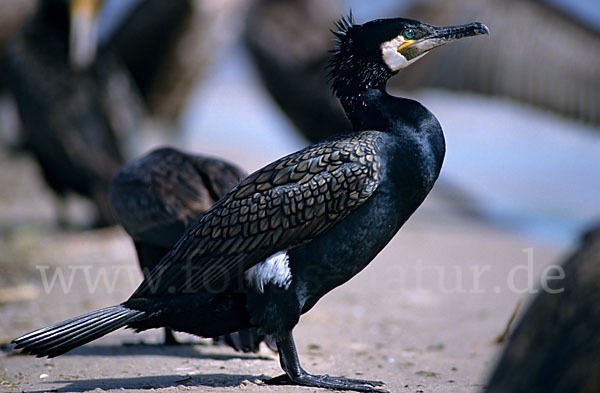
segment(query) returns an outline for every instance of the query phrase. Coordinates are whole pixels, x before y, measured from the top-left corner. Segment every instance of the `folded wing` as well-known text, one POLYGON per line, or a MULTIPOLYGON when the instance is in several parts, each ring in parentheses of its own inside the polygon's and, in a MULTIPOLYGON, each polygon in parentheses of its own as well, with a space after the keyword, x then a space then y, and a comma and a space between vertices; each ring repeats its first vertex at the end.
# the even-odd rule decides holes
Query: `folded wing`
POLYGON ((381 174, 377 151, 381 145, 381 135, 377 131, 336 137, 311 146, 276 161, 252 174, 226 195, 186 230, 185 234, 133 294, 132 298, 170 295, 222 289, 249 268, 276 252, 293 248, 306 243, 329 230, 356 208, 366 202, 377 188, 381 174))

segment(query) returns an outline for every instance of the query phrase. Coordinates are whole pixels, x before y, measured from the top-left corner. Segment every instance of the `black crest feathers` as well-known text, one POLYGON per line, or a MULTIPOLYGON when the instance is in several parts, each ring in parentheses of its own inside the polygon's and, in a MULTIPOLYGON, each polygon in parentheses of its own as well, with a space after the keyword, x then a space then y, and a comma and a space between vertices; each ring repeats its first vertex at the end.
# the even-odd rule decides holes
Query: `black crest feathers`
POLYGON ((339 40, 346 36, 347 32, 351 29, 354 24, 354 18, 351 9, 348 15, 338 20, 335 24, 337 31, 332 30, 332 32, 339 40))
POLYGON ((392 19, 381 19, 368 22, 364 24, 356 24, 351 13, 346 17, 342 18, 336 23, 337 31, 333 31, 335 44, 328 66, 329 70, 328 76, 334 95, 338 97, 344 107, 353 106, 353 100, 360 96, 360 92, 370 88, 385 89, 386 82, 393 74, 382 59, 381 44, 396 36, 400 26, 392 19))
POLYGON ((335 30, 330 30, 331 32, 336 38, 334 39, 335 47, 330 51, 331 55, 327 68, 329 69, 328 78, 329 81, 332 85, 332 89, 335 94, 336 89, 335 84, 335 79, 338 69, 338 63, 342 56, 342 48, 348 37, 348 33, 355 24, 352 11, 350 10, 349 14, 339 19, 335 24, 335 30))

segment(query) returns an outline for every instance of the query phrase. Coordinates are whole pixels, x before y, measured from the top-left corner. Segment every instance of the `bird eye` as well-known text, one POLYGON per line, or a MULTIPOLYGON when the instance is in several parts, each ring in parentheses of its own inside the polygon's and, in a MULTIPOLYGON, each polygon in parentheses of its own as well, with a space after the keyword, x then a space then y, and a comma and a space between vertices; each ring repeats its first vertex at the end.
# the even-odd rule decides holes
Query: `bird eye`
POLYGON ((409 28, 410 29, 405 29, 402 34, 405 38, 410 40, 414 38, 415 34, 414 30, 409 28))

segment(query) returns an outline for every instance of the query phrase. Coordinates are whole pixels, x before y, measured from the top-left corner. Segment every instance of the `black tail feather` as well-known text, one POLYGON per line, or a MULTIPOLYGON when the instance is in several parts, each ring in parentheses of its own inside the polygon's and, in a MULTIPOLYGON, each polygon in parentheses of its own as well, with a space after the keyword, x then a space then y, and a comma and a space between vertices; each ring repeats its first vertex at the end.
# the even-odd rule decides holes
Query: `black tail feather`
POLYGON ((94 311, 29 333, 13 340, 16 345, 16 349, 22 349, 22 352, 40 357, 45 356, 54 357, 101 337, 128 324, 144 317, 144 312, 130 309, 121 305, 117 305, 94 311))

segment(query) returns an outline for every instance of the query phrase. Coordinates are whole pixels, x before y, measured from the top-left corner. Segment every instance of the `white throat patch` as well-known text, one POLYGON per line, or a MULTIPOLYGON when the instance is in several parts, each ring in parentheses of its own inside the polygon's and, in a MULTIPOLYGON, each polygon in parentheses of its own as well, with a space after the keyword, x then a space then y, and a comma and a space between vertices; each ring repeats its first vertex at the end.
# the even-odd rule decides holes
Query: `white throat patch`
POLYGON ((399 36, 389 41, 385 42, 381 45, 382 57, 388 68, 392 71, 397 71, 408 66, 424 56, 428 52, 425 52, 418 56, 409 60, 400 53, 398 49, 405 41, 404 37, 400 34, 399 36))
POLYGON ((292 276, 289 266, 289 256, 287 255, 287 251, 282 251, 272 255, 265 260, 248 269, 245 274, 245 278, 247 283, 262 293, 264 292, 264 286, 270 283, 287 289, 291 283, 292 276))
POLYGON ((405 67, 408 65, 408 61, 402 54, 398 52, 398 48, 401 44, 405 42, 404 38, 401 35, 389 41, 385 42, 381 45, 382 55, 383 59, 388 67, 392 71, 396 71, 405 67))

